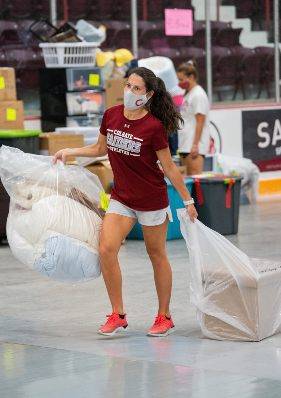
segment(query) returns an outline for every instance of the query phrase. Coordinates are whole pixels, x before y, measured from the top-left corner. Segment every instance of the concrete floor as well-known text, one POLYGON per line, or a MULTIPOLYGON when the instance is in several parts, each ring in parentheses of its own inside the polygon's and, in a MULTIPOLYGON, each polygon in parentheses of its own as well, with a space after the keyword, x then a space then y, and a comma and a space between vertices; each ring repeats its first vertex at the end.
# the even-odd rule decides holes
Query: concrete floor
MULTIPOLYGON (((144 334, 152 322, 156 311, 156 295, 154 290, 152 270, 145 252, 143 242, 129 241, 122 247, 121 258, 124 283, 124 299, 129 322, 128 332, 109 339, 95 334, 110 308, 102 279, 88 283, 71 285, 53 282, 26 268, 13 258, 7 245, 0 248, 0 398, 62 398, 103 397, 110 398, 145 397, 238 398, 281 398, 281 335, 277 335, 258 343, 221 342, 203 338, 197 323, 194 308, 189 304, 188 285, 188 258, 184 241, 168 241, 168 249, 173 270, 174 284, 171 309, 177 329, 174 334, 166 338, 149 338, 144 334)), ((241 206, 240 211, 239 235, 228 238, 251 256, 281 259, 280 202, 268 202, 253 206, 241 206)))

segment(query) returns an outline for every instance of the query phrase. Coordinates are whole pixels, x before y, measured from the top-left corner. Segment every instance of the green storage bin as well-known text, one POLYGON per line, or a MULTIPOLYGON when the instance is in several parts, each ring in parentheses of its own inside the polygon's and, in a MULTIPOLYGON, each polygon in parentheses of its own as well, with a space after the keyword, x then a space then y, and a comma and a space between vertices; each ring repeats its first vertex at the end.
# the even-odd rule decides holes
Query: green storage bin
POLYGON ((38 130, 0 130, 0 147, 4 145, 17 148, 27 153, 39 154, 39 134, 42 132, 38 130))

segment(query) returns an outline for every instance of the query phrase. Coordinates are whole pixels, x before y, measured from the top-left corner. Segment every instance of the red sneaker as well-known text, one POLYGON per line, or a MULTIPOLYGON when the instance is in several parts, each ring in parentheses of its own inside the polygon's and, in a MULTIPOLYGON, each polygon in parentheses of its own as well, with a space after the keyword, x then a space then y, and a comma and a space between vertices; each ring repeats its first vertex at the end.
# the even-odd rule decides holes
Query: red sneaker
POLYGON ((164 337, 174 332, 175 328, 175 326, 172 320, 172 318, 168 318, 164 315, 157 315, 155 319, 155 321, 153 325, 149 330, 147 334, 148 336, 163 337, 164 337))
POLYGON ((109 336, 113 336, 117 331, 127 328, 128 324, 126 319, 126 315, 125 314, 123 319, 118 313, 112 313, 111 315, 107 315, 107 320, 105 324, 101 326, 101 327, 98 332, 103 335, 109 336))

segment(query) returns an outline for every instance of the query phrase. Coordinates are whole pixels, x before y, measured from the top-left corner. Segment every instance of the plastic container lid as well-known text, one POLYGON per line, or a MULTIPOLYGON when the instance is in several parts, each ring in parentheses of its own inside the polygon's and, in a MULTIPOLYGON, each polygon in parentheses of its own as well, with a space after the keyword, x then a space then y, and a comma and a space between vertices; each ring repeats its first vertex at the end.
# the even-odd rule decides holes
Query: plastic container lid
POLYGON ((79 126, 77 127, 58 127, 55 129, 55 133, 64 134, 82 134, 85 136, 92 137, 96 137, 99 135, 100 129, 99 127, 89 127, 91 126, 84 127, 79 126))
POLYGON ((220 174, 210 173, 209 174, 193 175, 192 177, 195 181, 197 178, 200 182, 201 183, 211 183, 209 184, 216 183, 221 183, 228 184, 232 181, 231 180, 235 182, 238 181, 242 180, 242 177, 240 176, 236 176, 220 174))
POLYGON ((11 138, 9 139, 16 138, 20 138, 33 137, 40 136, 38 135, 42 132, 39 130, 16 130, 18 129, 12 130, 8 130, 0 129, 0 139, 7 138, 11 138))

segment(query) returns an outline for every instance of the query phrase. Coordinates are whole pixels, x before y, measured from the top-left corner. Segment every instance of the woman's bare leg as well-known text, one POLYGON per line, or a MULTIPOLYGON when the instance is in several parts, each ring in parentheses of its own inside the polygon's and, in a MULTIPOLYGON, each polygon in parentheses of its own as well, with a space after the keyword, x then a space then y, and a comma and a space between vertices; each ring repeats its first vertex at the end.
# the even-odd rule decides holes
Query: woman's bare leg
POLYGON ((163 224, 156 226, 142 226, 146 248, 151 261, 153 266, 155 284, 157 292, 158 297, 159 305, 158 313, 162 315, 170 316, 170 312, 169 307, 171 295, 172 283, 172 274, 171 267, 168 260, 166 250, 166 241, 167 227, 168 221, 166 220, 163 224))
POLYGON ((101 269, 109 297, 112 307, 112 311, 116 313, 123 314, 124 312, 122 294, 122 277, 118 259, 118 254, 121 244, 128 234, 136 221, 134 218, 127 217, 116 214, 110 213, 105 215, 100 236, 100 243, 99 250, 101 265, 101 269))

